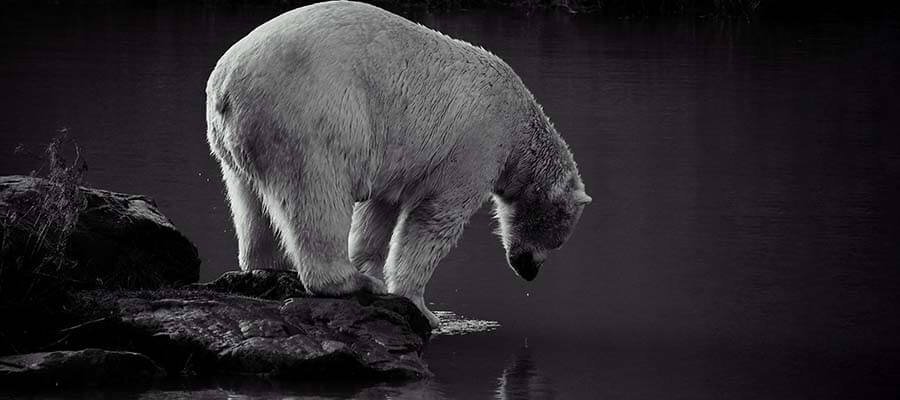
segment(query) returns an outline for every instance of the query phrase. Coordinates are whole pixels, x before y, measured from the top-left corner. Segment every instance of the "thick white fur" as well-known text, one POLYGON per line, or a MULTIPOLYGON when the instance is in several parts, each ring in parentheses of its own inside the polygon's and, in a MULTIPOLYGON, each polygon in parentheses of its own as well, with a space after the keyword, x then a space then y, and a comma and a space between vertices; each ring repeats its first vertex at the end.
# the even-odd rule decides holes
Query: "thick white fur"
MULTIPOLYGON (((436 265, 456 242, 469 218, 493 192, 498 198, 498 213, 504 213, 504 198, 512 198, 532 185, 546 189, 546 197, 569 195, 564 185, 574 177, 581 195, 584 189, 569 151, 525 86, 507 64, 487 51, 418 25, 374 6, 337 0, 296 9, 265 23, 230 48, 218 62, 206 86, 208 138, 214 156, 220 161, 230 201, 239 243, 240 268, 294 267, 311 293, 340 294, 359 290, 384 291, 382 282, 362 272, 374 272, 383 266, 387 291, 409 297, 436 325, 437 319, 424 307, 424 289, 436 265)), ((516 238, 500 216, 505 244, 516 238)))

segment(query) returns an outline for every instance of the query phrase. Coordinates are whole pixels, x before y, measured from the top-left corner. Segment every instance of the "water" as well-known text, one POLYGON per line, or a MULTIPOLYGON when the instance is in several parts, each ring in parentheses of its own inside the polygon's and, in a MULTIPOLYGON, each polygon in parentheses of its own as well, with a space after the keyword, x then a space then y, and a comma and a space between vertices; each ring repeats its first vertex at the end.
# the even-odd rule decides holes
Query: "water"
MULTIPOLYGON (((586 16, 461 13, 415 16, 423 24, 486 47, 506 60, 521 75, 572 148, 593 201, 570 242, 552 257, 535 283, 520 282, 507 267, 486 207, 471 221, 460 244, 440 266, 427 291, 433 308, 503 325, 494 331, 434 338, 425 352, 435 379, 407 384, 245 382, 236 380, 183 384, 128 396, 134 398, 237 398, 306 396, 384 398, 700 398, 895 397, 900 391, 900 206, 900 28, 894 18, 878 17, 863 20, 742 24, 680 21, 642 22, 599 20, 586 16)), ((1 15, 0 174, 28 173, 37 162, 11 152, 18 143, 36 150, 63 127, 78 141, 89 164, 88 183, 102 188, 150 195, 199 248, 204 280, 236 267, 236 246, 217 168, 204 140, 204 84, 216 60, 231 44, 281 9, 190 5, 63 7, 37 7, 1 15)))

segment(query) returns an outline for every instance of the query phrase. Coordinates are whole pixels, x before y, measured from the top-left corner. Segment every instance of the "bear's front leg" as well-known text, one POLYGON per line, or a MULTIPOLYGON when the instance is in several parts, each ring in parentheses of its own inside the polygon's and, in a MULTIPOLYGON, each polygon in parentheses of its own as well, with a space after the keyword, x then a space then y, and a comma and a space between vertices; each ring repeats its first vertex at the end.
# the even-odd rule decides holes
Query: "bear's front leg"
POLYGON ((439 319, 425 306, 424 295, 425 288, 440 260, 444 258, 459 238, 467 221, 480 205, 478 196, 466 197, 441 197, 426 199, 403 211, 400 216, 385 266, 384 274, 389 292, 409 298, 428 319, 434 329, 439 326, 439 319))

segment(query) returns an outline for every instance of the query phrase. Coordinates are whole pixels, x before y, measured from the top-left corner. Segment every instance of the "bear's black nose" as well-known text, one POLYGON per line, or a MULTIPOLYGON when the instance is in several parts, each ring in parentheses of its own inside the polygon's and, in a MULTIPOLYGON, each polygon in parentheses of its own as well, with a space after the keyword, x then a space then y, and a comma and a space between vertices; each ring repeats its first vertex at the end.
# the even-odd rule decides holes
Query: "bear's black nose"
POLYGON ((543 257, 535 257, 534 252, 523 252, 509 257, 509 264, 518 276, 527 281, 531 281, 535 279, 543 263, 543 257))

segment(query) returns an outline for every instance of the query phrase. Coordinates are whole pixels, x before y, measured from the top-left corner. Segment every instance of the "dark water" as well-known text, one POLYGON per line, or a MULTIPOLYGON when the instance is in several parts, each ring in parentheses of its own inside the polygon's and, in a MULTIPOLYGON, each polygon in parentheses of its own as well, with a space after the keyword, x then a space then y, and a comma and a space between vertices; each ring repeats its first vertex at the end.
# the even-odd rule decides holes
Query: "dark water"
MULTIPOLYGON (((441 264, 428 289, 432 308, 502 323, 496 332, 434 338, 425 354, 436 378, 411 384, 214 382, 166 388, 129 397, 237 398, 305 396, 383 398, 874 398, 900 395, 900 104, 900 28, 894 18, 882 17, 849 21, 827 20, 811 23, 622 22, 560 15, 489 15, 473 12, 415 17, 428 26, 488 48, 506 60, 522 77, 573 149, 593 201, 571 241, 554 256, 535 283, 519 282, 507 268, 486 207, 473 219, 457 249, 441 264)), ((90 166, 88 183, 113 190, 148 194, 199 247, 205 279, 236 267, 236 245, 217 168, 208 152, 204 134, 204 84, 216 59, 234 42, 279 9, 187 6, 108 6, 74 11, 51 7, 3 13, 0 17, 0 174, 29 173, 36 161, 12 152, 17 144, 36 150, 63 127, 78 141, 90 166)))

